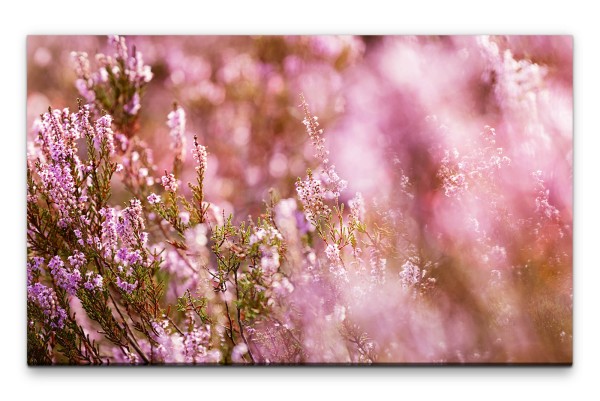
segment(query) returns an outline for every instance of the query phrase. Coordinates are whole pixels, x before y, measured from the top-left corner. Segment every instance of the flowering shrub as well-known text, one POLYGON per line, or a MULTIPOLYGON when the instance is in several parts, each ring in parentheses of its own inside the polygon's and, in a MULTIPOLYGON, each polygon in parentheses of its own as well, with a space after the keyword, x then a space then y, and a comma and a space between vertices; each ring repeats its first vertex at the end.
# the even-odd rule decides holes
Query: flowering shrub
MULTIPOLYGON (((509 363, 572 362, 572 122, 571 41, 561 37, 451 37, 447 38, 359 37, 137 37, 109 36, 107 52, 90 61, 88 54, 56 46, 53 38, 30 37, 29 109, 35 108, 41 98, 72 107, 44 110, 31 124, 27 160, 27 358, 30 365, 73 364, 106 364, 509 363), (74 73, 71 85, 46 96, 37 92, 40 50, 49 58, 69 52, 74 73), (77 105, 64 96, 74 89, 77 105)), ((73 45, 87 46, 93 38, 71 38, 73 45)))

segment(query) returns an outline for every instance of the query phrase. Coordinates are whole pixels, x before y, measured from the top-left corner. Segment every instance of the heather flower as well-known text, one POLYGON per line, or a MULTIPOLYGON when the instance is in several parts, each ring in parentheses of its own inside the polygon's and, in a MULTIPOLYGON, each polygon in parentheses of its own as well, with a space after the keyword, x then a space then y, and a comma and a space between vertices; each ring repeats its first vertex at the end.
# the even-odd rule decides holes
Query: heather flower
POLYGON ((357 224, 364 221, 365 210, 364 199, 361 193, 357 192, 354 198, 349 201, 350 213, 350 219, 353 224, 357 224))
POLYGON ((171 111, 168 115, 167 121, 167 125, 170 129, 170 135, 172 141, 170 145, 170 149, 175 151, 176 154, 181 156, 183 161, 183 158, 186 154, 182 152, 185 147, 185 139, 186 117, 185 111, 181 107, 177 106, 175 110, 171 111))
POLYGON ((107 207, 100 210, 99 213, 105 219, 101 224, 102 247, 104 250, 104 256, 107 257, 113 252, 116 252, 117 248, 118 235, 117 234, 117 217, 115 209, 107 207))
POLYGON ((550 204, 549 200, 549 196, 550 192, 546 187, 544 181, 542 177, 542 171, 538 170, 531 174, 534 179, 536 183, 537 191, 537 195, 535 201, 536 209, 534 210, 548 220, 559 220, 559 212, 557 208, 550 204))
POLYGON ((210 349, 210 326, 208 325, 197 327, 194 323, 192 329, 183 335, 183 354, 186 362, 191 363, 218 363, 221 357, 218 351, 210 349))
POLYGON ((125 40, 125 38, 118 35, 108 35, 108 41, 109 45, 114 46, 116 51, 116 55, 123 60, 128 60, 128 49, 125 40))
POLYGON ((299 178, 296 183, 296 190, 301 203, 302 203, 307 220, 316 225, 320 219, 326 216, 330 213, 329 207, 324 203, 325 197, 325 191, 320 180, 314 179, 311 172, 309 170, 307 178, 302 182, 299 178))
POLYGON ((341 179, 336 172, 334 165, 330 165, 321 174, 322 178, 322 182, 324 182, 327 189, 324 196, 328 199, 338 198, 343 190, 347 187, 347 181, 341 179))
POLYGON ((116 231, 119 237, 127 247, 132 248, 146 243, 148 234, 143 231, 145 228, 142 209, 140 200, 132 199, 129 206, 123 210, 116 226, 116 231))
POLYGON ((103 277, 99 274, 94 274, 96 273, 90 271, 86 273, 86 280, 83 285, 85 289, 89 290, 90 291, 102 290, 103 286, 103 277))
POLYGON ((70 295, 75 295, 81 281, 81 274, 79 270, 75 268, 70 271, 64 267, 64 263, 59 256, 55 256, 48 262, 48 267, 58 286, 64 290, 70 295))
POLYGON ((136 51, 135 55, 129 58, 127 64, 128 70, 126 70, 126 75, 128 75, 131 81, 138 83, 140 86, 146 83, 150 82, 153 77, 150 66, 145 65, 143 60, 143 56, 141 52, 136 51))
POLYGON ((73 232, 77 239, 77 243, 82 246, 84 245, 84 243, 81 230, 77 229, 76 228, 73 232))
POLYGON ((155 194, 156 193, 151 193, 147 198, 148 202, 151 204, 157 204, 161 202, 161 198, 160 196, 155 194))
POLYGON ((64 164, 51 164, 49 165, 40 165, 39 173, 43 189, 48 194, 50 199, 56 207, 60 217, 58 224, 62 229, 72 222, 71 214, 73 210, 77 205, 75 182, 68 165, 64 164))
POLYGON ((36 256, 37 257, 30 258, 32 259, 27 262, 27 285, 31 285, 33 281, 33 277, 41 272, 41 266, 44 262, 44 258, 36 256))
POLYGON ((116 285, 123 291, 129 294, 131 294, 137 287, 138 282, 136 280, 134 283, 130 283, 122 279, 120 278, 122 277, 117 277, 116 280, 116 285))
POLYGON ((130 115, 136 115, 140 109, 141 108, 140 99, 139 93, 136 92, 131 99, 124 107, 125 112, 129 114, 130 115))
POLYGON ((105 140, 110 155, 115 154, 113 132, 111 128, 112 121, 112 117, 109 115, 104 115, 96 121, 95 127, 96 129, 96 134, 94 138, 94 143, 98 149, 105 140))
POLYGON ((498 104, 506 109, 515 110, 523 107, 526 111, 531 105, 531 101, 536 97, 529 95, 538 92, 542 88, 544 79, 548 72, 547 68, 525 59, 519 60, 515 59, 510 49, 501 51, 497 43, 488 36, 479 36, 477 40, 483 55, 488 60, 488 70, 484 76, 484 79, 495 82, 494 91, 498 104))
POLYGON ((206 147, 198 144, 196 135, 194 137, 194 146, 192 149, 192 155, 197 165, 195 168, 200 174, 204 174, 206 170, 207 166, 207 154, 206 147))
MULTIPOLYGON (((118 133, 114 133, 115 144, 118 149, 122 152, 124 152, 128 149, 129 145, 129 140, 124 134, 117 132, 118 133)), ((122 164, 118 164, 117 167, 121 166, 121 170, 123 168, 122 164)))
POLYGON ((65 228, 73 222, 73 216, 77 214, 81 203, 86 201, 85 194, 78 194, 76 183, 78 171, 82 171, 83 167, 77 155, 76 140, 87 134, 80 129, 85 129, 85 125, 80 123, 82 117, 77 114, 71 114, 67 109, 45 113, 37 125, 38 133, 38 144, 44 159, 35 164, 35 168, 41 180, 41 188, 58 212, 59 217, 58 224, 60 228, 65 228))
POLYGON ((28 300, 32 302, 42 310, 45 316, 45 323, 51 325, 49 326, 55 329, 63 329, 66 321, 68 317, 66 311, 60 306, 57 295, 54 290, 40 283, 35 283, 27 287, 27 294, 28 300))
POLYGON ((249 244, 252 246, 258 244, 258 251, 260 259, 260 266, 268 278, 276 272, 280 266, 280 260, 279 247, 283 238, 280 233, 276 228, 269 225, 255 228, 249 239, 249 244))
POLYGON ((319 129, 318 117, 312 115, 309 110, 303 95, 301 95, 301 104, 304 114, 303 124, 305 125, 308 134, 317 152, 315 155, 323 165, 328 165, 329 161, 328 157, 329 151, 325 147, 325 141, 323 137, 323 129, 319 129))
POLYGON ((116 276, 116 283, 117 287, 128 294, 130 294, 136 289, 138 285, 138 281, 136 279, 132 284, 131 280, 133 275, 133 271, 131 266, 126 272, 121 264, 117 269, 120 275, 116 276))
POLYGON ((275 278, 271 284, 271 287, 274 293, 279 297, 283 297, 293 292, 295 288, 293 284, 292 284, 287 277, 283 277, 279 278, 275 278))
POLYGON ((71 266, 75 269, 81 269, 87 262, 86 258, 84 254, 78 251, 75 251, 73 255, 68 257, 68 260, 71 266))
POLYGON ((157 351, 157 357, 162 361, 168 363, 180 363, 185 362, 184 352, 184 339, 182 335, 178 333, 171 333, 167 331, 168 327, 168 323, 167 319, 162 321, 156 321, 152 322, 152 328, 155 333, 154 339, 158 344, 157 351))
POLYGON ((418 266, 409 260, 407 260, 401 267, 400 277, 401 283, 403 287, 410 287, 415 285, 420 282, 421 276, 421 272, 418 266))
POLYGON ((75 86, 78 91, 83 98, 89 103, 91 103, 95 101, 96 97, 95 93, 92 88, 92 86, 89 81, 83 79, 79 79, 75 81, 75 86))
POLYGON ((177 181, 174 175, 172 174, 167 174, 167 172, 165 172, 165 176, 161 177, 162 184, 165 188, 166 191, 174 193, 177 191, 178 185, 177 181))
POLYGON ((452 157, 449 151, 445 150, 445 155, 441 162, 440 170, 439 170, 438 175, 442 180, 444 190, 446 197, 451 197, 458 196, 468 189, 468 183, 465 174, 461 172, 461 168, 465 165, 458 162, 459 157, 456 149, 455 148, 452 157))
POLYGON ((340 259, 340 250, 337 244, 330 244, 326 247, 325 251, 326 255, 330 262, 335 263, 339 261, 340 259))
POLYGON ((250 240, 249 241, 250 245, 263 241, 267 234, 264 228, 260 228, 256 229, 254 233, 250 236, 250 240))
POLYGON ((95 84, 99 84, 108 82, 109 76, 106 67, 102 67, 98 69, 98 71, 92 74, 92 79, 95 84))
POLYGON ((80 79, 87 79, 90 74, 90 67, 88 55, 86 52, 71 52, 71 58, 75 66, 75 71, 77 75, 80 79))
POLYGON ((377 284, 381 284, 385 283, 385 276, 387 263, 387 259, 381 257, 381 253, 376 247, 370 247, 370 256, 369 260, 370 270, 370 278, 372 282, 377 284))
POLYGON ((119 263, 124 263, 122 264, 128 266, 142 262, 142 258, 140 254, 139 250, 131 250, 127 248, 120 248, 116 254, 116 261, 119 263))
POLYGON ((511 160, 507 156, 503 155, 503 149, 496 146, 496 133, 494 128, 486 125, 483 132, 480 133, 480 137, 486 145, 484 147, 475 149, 469 153, 461 156, 456 148, 451 153, 445 149, 438 175, 441 180, 446 197, 458 197, 469 189, 470 185, 469 182, 478 179, 493 182, 495 172, 504 166, 510 165, 511 160))
POLYGON ((269 246, 262 244, 259 248, 261 258, 260 261, 260 265, 262 269, 265 274, 270 275, 276 273, 280 265, 280 260, 279 251, 277 246, 269 246))

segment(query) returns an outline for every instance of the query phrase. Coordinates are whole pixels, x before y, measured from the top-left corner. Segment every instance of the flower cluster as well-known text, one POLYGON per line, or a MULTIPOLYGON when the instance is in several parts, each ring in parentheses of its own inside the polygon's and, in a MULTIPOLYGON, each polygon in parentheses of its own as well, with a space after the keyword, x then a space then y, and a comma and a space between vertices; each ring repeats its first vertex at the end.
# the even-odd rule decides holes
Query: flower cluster
POLYGON ((150 66, 145 64, 142 53, 136 50, 129 51, 125 38, 117 35, 110 35, 108 41, 109 46, 113 47, 114 52, 111 56, 100 53, 96 55, 96 61, 98 65, 97 71, 92 72, 87 52, 72 52, 71 56, 73 60, 78 78, 75 85, 82 97, 96 110, 104 110, 116 119, 116 125, 123 130, 127 136, 131 136, 135 129, 135 124, 141 105, 141 97, 146 85, 154 78, 150 66))
POLYGON ((67 314, 64 308, 60 306, 58 298, 54 290, 40 283, 35 283, 27 287, 27 298, 40 308, 44 316, 44 322, 50 325, 51 328, 58 329, 62 329, 64 326, 67 319, 67 314))
POLYGON ((207 154, 206 147, 202 145, 198 144, 197 137, 198 136, 194 136, 194 145, 192 149, 192 155, 197 165, 195 168, 198 173, 203 175, 206 170, 207 166, 207 154))
POLYGON ((141 202, 137 199, 131 199, 129 205, 129 206, 122 211, 120 216, 116 225, 116 232, 123 243, 127 246, 133 249, 141 245, 142 246, 147 243, 148 235, 144 230, 145 226, 141 202))
POLYGON ((270 276, 277 272, 280 265, 279 245, 283 239, 278 230, 270 226, 264 227, 257 227, 250 237, 249 242, 250 246, 258 246, 258 249, 260 257, 260 265, 263 271, 266 275, 270 276))
POLYGON ((166 191, 174 193, 177 191, 178 185, 176 178, 175 178, 174 174, 165 172, 165 175, 161 177, 162 184, 166 191))
POLYGON ((185 148, 185 143, 186 115, 184 109, 176 105, 176 108, 168 114, 167 125, 169 127, 171 140, 170 149, 174 151, 176 155, 179 155, 179 157, 185 157, 185 152, 183 151, 185 148))
POLYGON ((296 190, 299 198, 304 208, 304 212, 308 221, 316 225, 317 225, 320 218, 328 216, 330 212, 330 208, 325 203, 325 190, 320 180, 313 178, 312 172, 309 169, 307 177, 305 180, 298 179, 296 183, 296 190))

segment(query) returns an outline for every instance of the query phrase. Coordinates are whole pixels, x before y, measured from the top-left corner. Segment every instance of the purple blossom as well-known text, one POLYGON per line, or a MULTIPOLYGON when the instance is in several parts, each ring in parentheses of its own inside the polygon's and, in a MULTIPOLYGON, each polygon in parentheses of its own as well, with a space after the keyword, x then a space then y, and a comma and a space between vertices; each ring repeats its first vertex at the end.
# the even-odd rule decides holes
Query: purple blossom
POLYGON ((128 56, 128 49, 126 43, 125 38, 118 35, 108 35, 108 41, 109 45, 114 46, 116 51, 116 56, 123 60, 127 60, 128 56))
POLYGON ((327 190, 325 193, 325 197, 328 199, 338 198, 343 190, 347 187, 347 181, 341 179, 335 170, 335 165, 328 165, 326 169, 321 173, 322 182, 324 183, 327 190))
POLYGON ((357 223, 364 221, 365 210, 364 199, 361 193, 357 192, 354 198, 349 201, 350 213, 350 217, 352 222, 356 224, 357 223))
POLYGON ((161 202, 161 198, 160 196, 155 194, 156 193, 151 193, 147 198, 148 202, 151 204, 157 204, 161 202))
POLYGON ((109 115, 104 115, 96 121, 95 125, 96 133, 94 137, 94 143, 97 148, 100 148, 101 144, 105 141, 110 155, 113 155, 115 152, 114 139, 114 135, 111 127, 112 123, 112 117, 109 115))
POLYGON ((71 265, 74 269, 80 269, 85 265, 87 261, 85 255, 79 251, 75 251, 73 255, 68 257, 68 260, 71 265))
POLYGON ((308 102, 307 104, 303 96, 301 96, 301 103, 300 107, 303 109, 304 115, 303 123, 310 138, 317 152, 315 156, 323 165, 327 165, 329 161, 328 157, 329 153, 325 146, 325 140, 323 137, 324 130, 319 128, 318 117, 312 115, 308 108, 308 102))
POLYGON ((69 270, 65 268, 63 262, 58 255, 49 260, 51 261, 47 264, 51 274, 59 287, 66 291, 70 295, 75 295, 81 281, 81 272, 77 269, 69 270))
POLYGON ((186 114, 182 107, 178 107, 174 110, 168 114, 167 125, 170 129, 170 135, 172 141, 170 145, 171 150, 175 150, 176 154, 183 158, 186 154, 182 151, 185 147, 185 138, 186 118, 186 114))
POLYGON ((131 99, 124 107, 125 112, 130 115, 136 115, 140 109, 141 108, 140 99, 138 92, 136 92, 131 99))
POLYGON ((78 240, 77 241, 79 245, 84 246, 84 242, 83 240, 81 231, 79 229, 75 229, 74 231, 73 229, 74 234, 78 240))
POLYGON ((194 168, 201 174, 205 173, 207 166, 207 154, 206 147, 198 144, 196 135, 194 138, 194 146, 192 149, 192 155, 195 161, 198 165, 194 168))
POLYGON ((105 67, 102 67, 98 69, 98 71, 92 74, 92 79, 95 84, 98 84, 107 82, 109 77, 108 73, 105 67))
POLYGON ((137 264, 142 262, 142 258, 140 254, 139 250, 134 250, 132 251, 126 248, 120 248, 117 252, 116 257, 117 255, 117 261, 129 265, 137 264))
POLYGON ((117 242, 118 238, 117 231, 117 218, 115 209, 106 207, 99 211, 99 213, 104 219, 101 225, 102 245, 103 250, 104 248, 104 256, 107 257, 112 253, 116 251, 117 247, 117 242))
POLYGON ((189 363, 202 363, 210 361, 209 344, 210 346, 210 326, 207 325, 199 328, 194 325, 192 329, 183 335, 183 349, 185 361, 189 363))
POLYGON ((119 237, 127 247, 132 248, 139 246, 143 246, 147 240, 148 234, 144 232, 145 226, 143 218, 143 213, 141 203, 138 199, 132 199, 129 206, 123 210, 116 226, 116 231, 119 237))
POLYGON ((165 188, 166 191, 174 193, 177 191, 178 185, 177 181, 175 177, 172 173, 168 175, 165 171, 165 176, 162 176, 161 181, 162 179, 162 184, 165 188))
MULTIPOLYGON (((144 64, 142 53, 137 51, 130 57, 125 38, 117 35, 110 35, 108 38, 108 44, 114 46, 116 53, 116 58, 122 60, 125 68, 124 74, 130 82, 134 83, 138 87, 149 82, 153 77, 150 67, 144 64)), ((117 65, 112 65, 113 73, 118 76, 120 72, 117 65)), ((106 57, 106 64, 111 65, 110 61, 106 57)))
POLYGON ((96 96, 90 81, 87 81, 83 79, 76 79, 75 84, 76 88, 80 94, 88 103, 91 103, 95 101, 96 97, 96 96))
POLYGON ((402 271, 400 273, 400 279, 403 287, 408 287, 416 285, 420 281, 421 277, 421 272, 418 266, 409 260, 407 260, 401 267, 402 271))
POLYGON ((61 164, 54 164, 40 165, 39 172, 43 189, 48 194, 49 198, 57 209, 60 217, 58 225, 63 228, 72 222, 71 213, 77 206, 76 189, 74 179, 68 164, 59 163, 61 164))
MULTIPOLYGON (((113 134, 115 141, 116 139, 116 144, 122 152, 125 152, 129 146, 129 139, 123 134, 118 132, 113 134)), ((120 165, 122 169, 122 167, 124 166, 120 165)))
POLYGON ((68 316, 66 312, 59 304, 58 298, 54 290, 40 283, 36 283, 27 287, 27 294, 28 300, 32 302, 42 309, 45 316, 45 323, 49 324, 51 328, 60 329, 64 328, 64 324, 68 316))
POLYGON ((136 51, 135 55, 131 56, 127 61, 127 68, 125 72, 131 81, 140 85, 150 82, 153 77, 150 66, 145 65, 143 60, 143 56, 141 52, 136 51))
POLYGON ((316 225, 319 219, 329 214, 331 209, 324 203, 325 195, 325 190, 320 180, 313 179, 312 174, 310 171, 308 177, 302 182, 299 178, 296 184, 296 189, 299 199, 302 204, 307 220, 316 225))
POLYGON ((339 261, 340 259, 340 250, 337 244, 330 244, 326 247, 325 251, 326 255, 329 260, 329 261, 334 263, 339 261))
POLYGON ((90 271, 86 273, 86 281, 83 285, 85 289, 90 290, 88 291, 102 290, 103 286, 103 277, 99 274, 93 274, 95 273, 90 271))
POLYGON ((137 279, 134 283, 130 283, 124 280, 119 277, 116 278, 116 283, 119 288, 123 291, 129 294, 131 294, 137 287, 138 283, 137 279))
POLYGON ((260 260, 260 264, 263 271, 266 275, 271 275, 277 272, 280 265, 280 261, 279 250, 277 246, 269 246, 264 244, 259 246, 259 250, 261 258, 260 260))
POLYGON ((41 266, 44 262, 44 258, 35 256, 37 257, 30 258, 32 259, 27 262, 27 285, 31 285, 33 281, 33 274, 41 272, 41 266))
POLYGON ((82 78, 87 79, 90 74, 90 65, 88 55, 86 52, 71 52, 71 59, 75 66, 75 71, 77 75, 80 79, 82 78))
POLYGON ((307 218, 306 214, 299 211, 296 211, 294 215, 295 215, 295 217, 296 225, 300 234, 300 235, 304 235, 315 230, 314 226, 307 219, 307 218))

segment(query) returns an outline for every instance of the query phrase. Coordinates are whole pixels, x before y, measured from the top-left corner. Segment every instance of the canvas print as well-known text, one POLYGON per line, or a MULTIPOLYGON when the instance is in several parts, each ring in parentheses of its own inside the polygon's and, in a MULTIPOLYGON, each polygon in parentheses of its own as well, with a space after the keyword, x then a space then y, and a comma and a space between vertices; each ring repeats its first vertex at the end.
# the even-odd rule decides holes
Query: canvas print
POLYGON ((572 364, 573 347, 573 38, 569 36, 126 36, 28 36, 27 41, 27 183, 26 344, 28 365, 369 365, 572 364))

